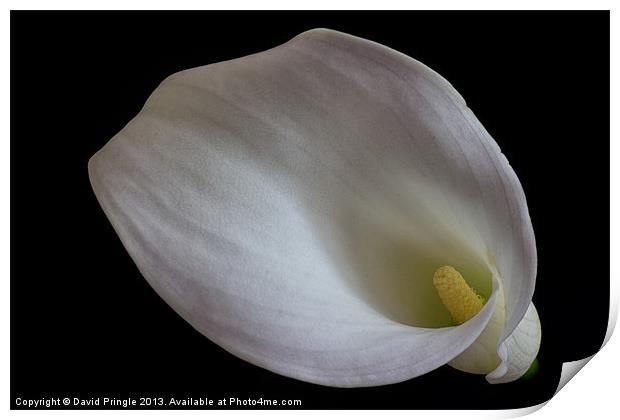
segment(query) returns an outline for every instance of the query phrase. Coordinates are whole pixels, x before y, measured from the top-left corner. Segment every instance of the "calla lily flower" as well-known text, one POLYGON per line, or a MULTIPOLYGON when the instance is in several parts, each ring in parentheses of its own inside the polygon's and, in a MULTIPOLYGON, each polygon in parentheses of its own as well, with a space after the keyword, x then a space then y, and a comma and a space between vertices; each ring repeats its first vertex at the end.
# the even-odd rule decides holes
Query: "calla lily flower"
POLYGON ((537 263, 535 240, 523 189, 503 153, 451 84, 420 62, 379 44, 335 31, 318 29, 303 33, 282 45, 258 54, 175 73, 162 82, 136 117, 89 160, 89 176, 97 199, 144 278, 178 314, 213 342, 245 361, 286 376, 313 383, 341 387, 375 386, 408 380, 447 364, 466 372, 485 375, 491 384, 517 380, 533 363, 541 341, 540 322, 532 301, 537 263))

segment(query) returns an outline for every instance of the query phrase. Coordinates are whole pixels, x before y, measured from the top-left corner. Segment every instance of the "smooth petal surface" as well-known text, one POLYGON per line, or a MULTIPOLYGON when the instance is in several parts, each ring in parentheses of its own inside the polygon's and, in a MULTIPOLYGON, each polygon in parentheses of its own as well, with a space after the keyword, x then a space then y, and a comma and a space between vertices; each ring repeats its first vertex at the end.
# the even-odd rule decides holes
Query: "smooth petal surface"
POLYGON ((450 366, 462 371, 474 374, 488 374, 498 368, 502 361, 498 353, 498 346, 505 327, 505 302, 503 294, 500 288, 496 306, 492 317, 484 330, 471 346, 449 363, 450 366))
POLYGON ((525 317, 521 320, 517 327, 503 344, 497 349, 505 327, 505 304, 503 294, 500 289, 497 304, 491 319, 483 331, 473 344, 448 364, 461 371, 476 374, 486 374, 489 383, 502 383, 514 381, 519 378, 528 370, 538 353, 541 340, 541 328, 539 319, 533 303, 529 307, 525 317))
POLYGON ((524 317, 510 336, 500 346, 499 353, 502 363, 492 372, 487 375, 487 380, 491 383, 505 383, 513 381, 520 378, 529 368, 535 359, 540 347, 541 339, 541 327, 539 318, 534 305, 531 303, 524 317))
POLYGON ((477 339, 493 315, 501 283, 504 290, 506 321, 500 340, 500 350, 525 313, 533 293, 536 263, 534 238, 522 188, 503 154, 447 81, 417 61, 375 43, 329 30, 312 30, 268 52, 181 72, 166 79, 151 96, 140 113, 88 163, 94 192, 123 243, 149 284, 192 326, 231 353, 277 373, 315 383, 337 386, 366 386, 393 383, 421 375, 454 359, 477 339), (490 298, 478 316, 458 327, 447 327, 451 322, 432 285, 433 270, 446 264, 456 267, 474 288, 490 298))

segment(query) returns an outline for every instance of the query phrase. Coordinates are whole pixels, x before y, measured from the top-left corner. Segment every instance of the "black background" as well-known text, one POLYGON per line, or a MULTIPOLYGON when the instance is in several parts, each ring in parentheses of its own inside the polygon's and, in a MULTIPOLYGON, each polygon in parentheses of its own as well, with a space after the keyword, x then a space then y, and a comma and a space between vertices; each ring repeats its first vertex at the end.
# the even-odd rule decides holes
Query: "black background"
POLYGON ((127 396, 180 397, 299 398, 303 408, 515 408, 536 404, 551 398, 559 380, 561 362, 589 356, 601 346, 607 325, 609 288, 609 12, 335 12, 177 12, 11 12, 11 406, 16 409, 15 398, 127 396), (90 190, 86 161, 133 117, 156 86, 172 72, 250 54, 281 44, 299 33, 315 27, 329 27, 376 41, 416 58, 446 77, 457 89, 506 154, 524 186, 537 239, 539 266, 534 300, 542 321, 543 339, 539 355, 540 371, 534 378, 503 385, 488 385, 482 376, 464 374, 446 366, 402 384, 371 388, 339 389, 308 384, 276 375, 235 358, 199 334, 169 308, 146 283, 122 246, 90 190))

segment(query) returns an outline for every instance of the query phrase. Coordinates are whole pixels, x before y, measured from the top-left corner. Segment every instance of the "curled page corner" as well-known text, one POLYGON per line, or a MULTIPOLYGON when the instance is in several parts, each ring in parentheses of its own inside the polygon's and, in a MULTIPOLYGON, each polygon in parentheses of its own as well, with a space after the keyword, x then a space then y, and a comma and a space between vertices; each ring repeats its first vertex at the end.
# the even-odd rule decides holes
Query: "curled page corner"
POLYGON ((611 294, 611 298, 609 312, 609 317, 607 327, 606 334, 599 350, 590 356, 577 360, 563 363, 561 374, 554 396, 591 360, 608 342, 615 328, 618 311, 618 305, 617 292, 612 285, 610 290, 611 294))
POLYGON ((494 414, 493 418, 500 419, 516 418, 526 416, 539 410, 545 406, 592 358, 594 355, 582 359, 563 363, 559 382, 553 396, 549 399, 539 404, 528 407, 498 411, 494 414))
POLYGON ((496 411, 497 415, 493 418, 500 419, 505 419, 523 417, 531 414, 539 410, 547 404, 549 400, 532 406, 515 409, 501 410, 503 411, 496 411))
POLYGON ((561 374, 557 389, 554 394, 555 395, 585 366, 585 365, 595 356, 593 355, 579 360, 568 362, 563 363, 561 374))
POLYGON ((563 363, 560 379, 556 390, 554 396, 592 359, 609 341, 616 325, 618 314, 618 303, 620 294, 617 284, 610 282, 610 296, 609 315, 606 333, 602 344, 599 350, 588 357, 579 360, 563 363))
POLYGON ((501 419, 522 417, 534 413, 542 408, 582 369, 608 342, 615 328, 618 311, 618 292, 612 281, 610 292, 611 296, 609 312, 609 316, 606 334, 599 350, 590 356, 577 360, 563 363, 559 381, 553 396, 548 400, 539 404, 528 407, 498 411, 495 411, 493 418, 503 418, 501 419))

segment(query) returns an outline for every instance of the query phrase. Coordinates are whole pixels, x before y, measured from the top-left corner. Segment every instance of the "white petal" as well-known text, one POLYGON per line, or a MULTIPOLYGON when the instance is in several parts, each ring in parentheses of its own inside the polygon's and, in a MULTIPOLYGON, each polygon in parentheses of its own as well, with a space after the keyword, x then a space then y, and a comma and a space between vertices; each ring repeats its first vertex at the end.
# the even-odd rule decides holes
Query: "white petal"
POLYGON ((524 317, 513 332, 500 346, 499 352, 502 362, 495 370, 486 376, 487 380, 491 383, 505 383, 513 381, 519 378, 526 372, 533 362, 539 350, 541 339, 541 330, 540 321, 537 312, 533 303, 529 307, 524 317))
POLYGON ((503 293, 500 288, 498 295, 498 300, 492 317, 482 333, 471 346, 449 363, 450 366, 462 371, 475 374, 487 374, 493 371, 501 364, 502 360, 498 354, 498 345, 505 326, 505 303, 503 293))
POLYGON ((88 163, 93 189, 127 250, 153 288, 192 326, 235 355, 278 373, 311 382, 339 386, 365 386, 392 383, 418 376, 452 360, 474 341, 492 316, 498 292, 491 293, 495 270, 505 279, 508 328, 519 321, 533 292, 535 253, 527 208, 519 182, 495 144, 448 83, 420 63, 378 44, 332 31, 316 30, 302 34, 283 46, 255 55, 182 72, 167 78, 152 95, 141 112, 88 163), (445 263, 455 266, 477 290, 491 297, 482 312, 467 323, 455 328, 424 328, 448 326, 449 318, 432 286, 432 271, 445 263))
POLYGON ((499 345, 505 325, 505 308, 503 295, 500 291, 495 310, 491 319, 482 333, 470 347, 448 364, 461 371, 476 374, 487 374, 486 378, 491 383, 501 383, 510 382, 520 378, 529 368, 538 354, 541 340, 541 331, 540 322, 533 303, 529 307, 525 317, 521 321, 509 337, 499 345), (498 344, 500 347, 498 355, 498 344))

